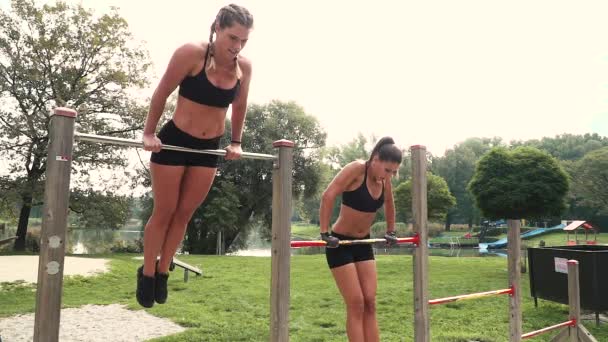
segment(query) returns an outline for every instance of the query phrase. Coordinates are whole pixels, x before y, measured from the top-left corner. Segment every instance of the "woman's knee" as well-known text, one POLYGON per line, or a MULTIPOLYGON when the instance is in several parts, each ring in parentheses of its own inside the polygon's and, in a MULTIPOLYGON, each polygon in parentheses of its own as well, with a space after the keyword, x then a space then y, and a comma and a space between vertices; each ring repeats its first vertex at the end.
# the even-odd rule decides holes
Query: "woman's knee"
POLYGON ((149 219, 148 224, 146 228, 154 229, 167 230, 176 212, 175 207, 159 207, 155 206, 149 219))
POLYGON ((375 296, 369 296, 364 298, 364 311, 367 313, 375 313, 376 311, 376 301, 375 296))
POLYGON ((364 296, 357 296, 347 299, 346 302, 347 310, 352 314, 362 315, 365 309, 365 301, 363 297, 364 296))
POLYGON ((179 225, 187 225, 196 210, 196 208, 190 208, 183 206, 179 206, 181 207, 177 208, 173 215, 172 220, 172 225, 178 224, 179 225))

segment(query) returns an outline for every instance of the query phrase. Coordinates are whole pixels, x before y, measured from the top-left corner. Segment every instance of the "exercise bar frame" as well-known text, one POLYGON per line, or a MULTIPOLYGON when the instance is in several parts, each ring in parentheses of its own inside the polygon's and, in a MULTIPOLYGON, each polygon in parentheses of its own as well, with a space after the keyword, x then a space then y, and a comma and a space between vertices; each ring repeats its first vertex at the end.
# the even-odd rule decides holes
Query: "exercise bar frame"
MULTIPOLYGON (((74 133, 76 111, 68 108, 55 108, 51 116, 46 175, 38 273, 34 330, 33 342, 58 342, 59 336, 61 305, 65 252, 65 247, 69 201, 71 168, 74 138, 85 141, 142 148, 142 143, 132 140, 78 133, 74 133)), ((290 244, 289 240, 291 228, 290 221, 292 198, 293 141, 279 140, 272 144, 278 151, 278 156, 244 152, 241 157, 254 159, 273 160, 272 241, 270 312, 270 333, 272 341, 288 341, 290 244)), ((164 144, 163 148, 194 153, 206 153, 218 155, 226 155, 224 150, 193 150, 164 144)))

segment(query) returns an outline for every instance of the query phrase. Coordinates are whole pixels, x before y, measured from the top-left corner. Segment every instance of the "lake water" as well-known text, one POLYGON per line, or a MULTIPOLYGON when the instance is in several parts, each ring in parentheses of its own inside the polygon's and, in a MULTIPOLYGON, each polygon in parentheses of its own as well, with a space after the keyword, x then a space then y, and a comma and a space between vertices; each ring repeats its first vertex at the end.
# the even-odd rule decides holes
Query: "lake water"
MULTIPOLYGON (((481 251, 475 248, 456 248, 452 249, 448 248, 428 248, 429 256, 459 257, 507 257, 507 250, 499 250, 481 251)), ((388 249, 386 248, 374 248, 374 253, 377 255, 413 255, 413 247, 399 246, 388 249)), ((231 255, 246 256, 267 257, 271 257, 271 251, 269 248, 265 249, 256 248, 256 249, 241 250, 230 254, 231 255)), ((310 247, 308 248, 296 248, 292 249, 292 255, 307 255, 324 254, 324 247, 310 247)))
POLYGON ((119 243, 133 243, 137 240, 143 237, 143 232, 139 231, 127 230, 93 229, 69 229, 67 238, 68 246, 71 250, 73 254, 92 254, 109 252, 111 247, 119 243))
MULTIPOLYGON (((71 229, 68 233, 68 244, 73 254, 93 254, 110 252, 110 247, 120 243, 132 243, 144 236, 142 231, 125 230, 91 229, 71 229)), ((494 256, 506 257, 507 253, 506 250, 499 250, 481 251, 476 248, 429 248, 429 255, 434 256, 457 257, 496 257, 494 256)), ((257 247, 244 250, 240 250, 229 254, 230 255, 270 257, 271 253, 268 243, 260 243, 254 245, 257 247)), ((414 249, 406 245, 401 245, 390 248, 378 247, 374 247, 374 251, 376 255, 412 255, 414 249)), ((292 249, 292 255, 303 255, 324 254, 324 247, 309 247, 307 248, 296 248, 292 249)))

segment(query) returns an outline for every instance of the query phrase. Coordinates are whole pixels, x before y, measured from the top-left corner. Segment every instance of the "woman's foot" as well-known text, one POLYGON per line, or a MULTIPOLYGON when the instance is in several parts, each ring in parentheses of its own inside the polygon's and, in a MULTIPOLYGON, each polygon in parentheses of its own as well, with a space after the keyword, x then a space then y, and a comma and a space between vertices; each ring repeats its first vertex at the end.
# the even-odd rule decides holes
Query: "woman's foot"
POLYGON ((150 277, 143 274, 143 265, 137 271, 137 285, 136 296, 138 303, 142 306, 147 308, 151 308, 154 304, 155 298, 155 277, 150 277))
POLYGON ((157 272, 155 275, 155 287, 154 298, 157 304, 163 304, 166 302, 168 295, 168 283, 169 273, 161 273, 157 272))

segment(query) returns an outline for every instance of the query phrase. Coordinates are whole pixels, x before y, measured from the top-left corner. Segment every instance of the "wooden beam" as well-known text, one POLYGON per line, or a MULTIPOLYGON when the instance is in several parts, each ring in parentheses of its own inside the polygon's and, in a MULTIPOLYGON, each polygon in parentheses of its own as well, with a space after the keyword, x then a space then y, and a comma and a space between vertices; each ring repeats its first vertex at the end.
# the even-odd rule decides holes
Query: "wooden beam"
POLYGON ((414 338, 415 342, 430 342, 430 333, 428 287, 428 247, 427 222, 428 218, 427 205, 427 181, 426 172, 427 166, 426 146, 416 145, 411 147, 412 173, 412 195, 413 229, 414 233, 418 234, 419 242, 414 251, 413 259, 414 267, 413 283, 414 289, 414 338))
POLYGON ((521 237, 520 239, 521 224, 519 220, 511 219, 507 219, 508 231, 508 271, 509 285, 513 288, 514 292, 509 298, 509 342, 520 342, 522 337, 522 323, 521 300, 521 265, 520 261, 521 255, 521 237))
POLYGON ((34 342, 57 342, 59 335, 60 319, 66 236, 70 183, 74 128, 76 112, 65 108, 57 108, 51 117, 48 149, 42 225, 40 243, 40 248, 34 333, 34 342))
POLYGON ((271 284, 270 313, 270 342, 289 342, 289 312, 290 290, 290 259, 291 253, 290 244, 291 232, 292 196, 293 142, 285 140, 280 140, 273 143, 273 146, 279 150, 278 162, 275 162, 273 172, 272 224, 271 259, 271 284))

